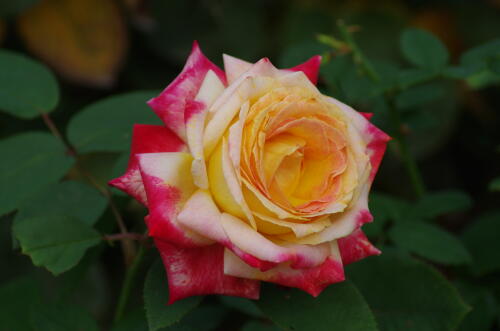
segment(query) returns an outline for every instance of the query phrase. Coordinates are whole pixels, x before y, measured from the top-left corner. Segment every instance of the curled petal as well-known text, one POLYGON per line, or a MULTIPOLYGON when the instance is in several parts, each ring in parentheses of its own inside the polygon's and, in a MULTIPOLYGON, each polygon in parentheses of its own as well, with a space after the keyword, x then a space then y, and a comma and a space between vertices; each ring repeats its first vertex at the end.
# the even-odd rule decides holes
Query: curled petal
POLYGON ((195 185, 203 189, 208 189, 208 181, 205 163, 203 145, 203 140, 204 130, 208 109, 219 95, 223 92, 224 88, 223 83, 212 70, 209 70, 204 79, 192 105, 196 106, 194 111, 187 113, 185 117, 186 125, 187 142, 189 147, 190 152, 194 158, 191 169, 195 185))
POLYGON ((167 272, 169 288, 169 299, 168 303, 171 304, 178 300, 191 296, 197 295, 218 294, 236 296, 252 299, 258 299, 259 295, 260 285, 259 281, 234 277, 223 273, 223 266, 224 260, 223 255, 224 247, 220 245, 216 244, 205 247, 193 248, 178 247, 156 238, 155 243, 160 252, 162 260, 167 272))
POLYGON ((147 199, 142 180, 136 155, 142 153, 173 152, 179 152, 186 149, 184 143, 171 131, 167 128, 162 126, 152 125, 135 124, 133 128, 131 151, 127 169, 125 174, 117 178, 110 181, 109 184, 121 190, 130 195, 145 205, 147 205, 147 199))
POLYGON ((196 106, 192 104, 208 71, 211 70, 217 75, 222 82, 225 82, 225 73, 204 56, 199 47, 197 42, 194 42, 191 53, 181 73, 177 77, 158 97, 151 99, 148 103, 158 116, 162 119, 166 126, 176 133, 182 140, 186 141, 185 114, 187 109, 191 109, 190 112, 195 112, 196 106))
POLYGON ((295 287, 303 290, 315 297, 319 295, 323 289, 330 284, 342 281, 345 279, 342 261, 339 255, 337 245, 335 242, 331 244, 331 254, 319 265, 311 268, 301 269, 295 269, 284 264, 267 271, 260 271, 245 264, 236 256, 231 251, 226 249, 224 253, 224 273, 238 277, 267 281, 290 287, 295 287))
POLYGON ((328 244, 314 246, 302 245, 279 245, 271 241, 257 232, 245 222, 231 215, 219 211, 209 193, 199 189, 185 204, 177 219, 180 224, 196 233, 201 234, 227 247, 248 264, 255 268, 266 269, 280 263, 289 262, 293 268, 309 268, 322 264, 329 254, 328 244))
POLYGON ((369 256, 378 255, 382 252, 375 247, 371 244, 366 236, 360 228, 353 232, 353 233, 346 237, 338 239, 338 244, 343 263, 346 265, 357 261, 369 256))

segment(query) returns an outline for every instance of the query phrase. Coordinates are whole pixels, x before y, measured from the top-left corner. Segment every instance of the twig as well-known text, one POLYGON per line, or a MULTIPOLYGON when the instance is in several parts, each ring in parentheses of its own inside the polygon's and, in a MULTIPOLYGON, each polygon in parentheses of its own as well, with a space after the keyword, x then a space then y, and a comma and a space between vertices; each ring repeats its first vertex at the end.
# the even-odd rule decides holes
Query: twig
POLYGON ((103 235, 103 239, 107 241, 117 241, 126 239, 138 241, 142 241, 147 240, 147 236, 145 234, 137 233, 119 233, 117 234, 103 235))
MULTIPOLYGON (((112 199, 111 191, 106 187, 102 187, 93 176, 77 165, 77 169, 80 173, 83 176, 108 200, 108 203, 121 233, 122 234, 128 233, 122 217, 112 199)), ((69 155, 78 160, 78 154, 75 148, 70 143, 66 141, 61 133, 51 118, 48 113, 41 112, 41 116, 44 122, 52 134, 66 146, 69 155)), ((134 242, 131 240, 122 240, 121 243, 125 263, 127 266, 131 264, 134 258, 136 250, 134 242)))

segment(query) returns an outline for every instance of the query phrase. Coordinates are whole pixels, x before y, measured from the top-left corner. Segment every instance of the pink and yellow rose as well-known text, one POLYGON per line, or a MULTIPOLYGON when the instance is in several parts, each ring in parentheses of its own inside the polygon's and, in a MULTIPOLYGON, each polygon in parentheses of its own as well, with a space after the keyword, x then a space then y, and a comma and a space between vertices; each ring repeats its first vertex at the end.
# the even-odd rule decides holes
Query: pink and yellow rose
POLYGON ((168 277, 171 303, 188 296, 206 294, 221 294, 255 298, 259 297, 259 280, 299 288, 316 297, 329 284, 344 280, 343 265, 379 253, 359 228, 372 220, 367 204, 370 187, 383 155, 389 137, 369 122, 369 117, 330 97, 321 94, 315 86, 321 58, 317 56, 291 69, 278 70, 265 58, 254 64, 224 55, 224 72, 208 60, 195 43, 183 71, 159 96, 148 102, 166 126, 135 125, 128 169, 124 175, 109 183, 131 195, 149 208, 146 223, 164 262, 168 277))

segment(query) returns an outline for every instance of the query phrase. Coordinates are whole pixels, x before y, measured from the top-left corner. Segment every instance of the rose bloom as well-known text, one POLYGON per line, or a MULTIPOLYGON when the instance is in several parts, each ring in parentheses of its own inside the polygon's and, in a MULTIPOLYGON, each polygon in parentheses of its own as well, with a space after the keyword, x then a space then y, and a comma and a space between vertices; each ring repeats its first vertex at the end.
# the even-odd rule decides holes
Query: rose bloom
POLYGON ((322 57, 317 56, 291 69, 277 70, 266 57, 253 64, 224 54, 224 72, 207 59, 196 42, 182 72, 161 94, 148 103, 165 125, 134 125, 130 160, 126 173, 109 183, 134 197, 150 209, 145 223, 160 253, 168 276, 170 303, 192 295, 221 294, 258 299, 260 280, 298 288, 316 297, 327 285, 345 280, 343 265, 380 253, 368 240, 360 228, 365 223, 372 221, 367 202, 370 187, 390 137, 369 122, 369 115, 358 112, 335 99, 321 94, 315 86, 322 57))

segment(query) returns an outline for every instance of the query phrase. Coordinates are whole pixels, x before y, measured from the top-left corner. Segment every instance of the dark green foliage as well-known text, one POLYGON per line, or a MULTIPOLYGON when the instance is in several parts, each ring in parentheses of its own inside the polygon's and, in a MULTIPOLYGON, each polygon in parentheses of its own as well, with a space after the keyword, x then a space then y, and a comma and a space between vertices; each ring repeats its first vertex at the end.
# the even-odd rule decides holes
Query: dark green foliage
POLYGON ((183 317, 185 315, 199 305, 203 297, 193 297, 182 300, 167 306, 168 296, 168 284, 166 274, 162 263, 158 259, 152 266, 148 272, 144 287, 144 301, 149 329, 153 331, 170 326, 180 321, 183 317))
POLYGON ((341 331, 355 331, 359 330, 368 331, 377 330, 376 324, 369 306, 353 284, 348 281, 329 286, 319 297, 315 298, 299 290, 283 288, 271 285, 264 286, 261 299, 257 303, 264 313, 268 317, 279 326, 286 330, 304 331, 313 329, 318 331, 335 329, 341 331))

